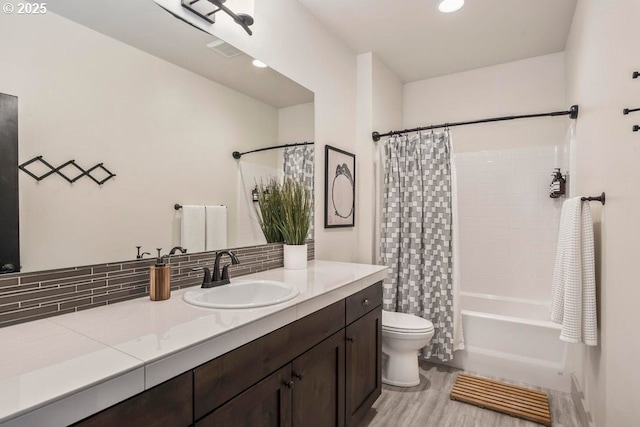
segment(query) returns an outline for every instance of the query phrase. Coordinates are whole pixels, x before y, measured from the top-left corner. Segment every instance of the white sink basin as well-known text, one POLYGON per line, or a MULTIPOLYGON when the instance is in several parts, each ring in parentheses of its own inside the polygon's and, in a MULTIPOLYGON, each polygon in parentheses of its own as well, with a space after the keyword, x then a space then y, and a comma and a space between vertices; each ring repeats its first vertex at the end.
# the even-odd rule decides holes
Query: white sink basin
POLYGON ((230 284, 206 289, 200 288, 189 290, 183 296, 184 301, 190 304, 202 307, 211 308, 225 308, 229 309, 250 308, 272 305, 288 301, 296 297, 299 293, 298 289, 294 286, 279 281, 263 280, 235 280, 230 284))

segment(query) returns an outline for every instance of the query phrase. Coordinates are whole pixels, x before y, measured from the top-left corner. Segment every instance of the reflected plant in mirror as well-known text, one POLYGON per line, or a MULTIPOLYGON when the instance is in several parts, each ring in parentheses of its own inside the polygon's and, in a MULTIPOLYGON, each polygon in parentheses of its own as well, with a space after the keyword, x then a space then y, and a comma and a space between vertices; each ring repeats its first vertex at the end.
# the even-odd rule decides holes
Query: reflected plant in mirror
POLYGON ((277 178, 273 177, 266 183, 262 183, 257 184, 258 200, 258 205, 257 214, 259 223, 267 243, 283 242, 283 236, 279 224, 284 215, 282 200, 281 184, 277 178))

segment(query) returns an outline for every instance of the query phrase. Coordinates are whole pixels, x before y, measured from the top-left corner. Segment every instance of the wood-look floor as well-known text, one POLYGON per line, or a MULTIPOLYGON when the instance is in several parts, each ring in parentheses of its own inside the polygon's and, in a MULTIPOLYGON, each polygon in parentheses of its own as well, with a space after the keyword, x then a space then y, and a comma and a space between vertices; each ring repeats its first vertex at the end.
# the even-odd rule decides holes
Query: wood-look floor
MULTIPOLYGON (((421 361, 420 366, 421 382, 418 386, 410 388, 401 388, 384 385, 382 394, 373 406, 364 422, 363 427, 493 427, 541 427, 538 424, 460 402, 450 400, 449 395, 458 370, 444 366, 421 361)), ((570 395, 554 391, 544 390, 549 392, 553 427, 581 427, 570 395)))

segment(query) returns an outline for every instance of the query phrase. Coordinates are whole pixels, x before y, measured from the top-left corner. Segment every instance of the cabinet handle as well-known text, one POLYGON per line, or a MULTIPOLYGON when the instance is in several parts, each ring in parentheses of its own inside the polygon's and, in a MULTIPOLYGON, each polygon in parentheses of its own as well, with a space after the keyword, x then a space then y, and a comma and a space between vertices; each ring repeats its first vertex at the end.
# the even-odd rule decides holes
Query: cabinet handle
POLYGON ((362 305, 366 307, 366 305, 367 307, 370 303, 369 299, 364 299, 364 302, 363 300, 362 305))
POLYGON ((346 340, 351 343, 354 343, 355 341, 356 340, 352 337, 347 337, 346 340))
POLYGON ((292 389, 294 385, 294 381, 292 380, 288 380, 290 381, 285 381, 284 384, 287 388, 292 389))
POLYGON ((304 376, 305 375, 301 372, 297 373, 293 373, 293 376, 299 380, 303 380, 304 376))

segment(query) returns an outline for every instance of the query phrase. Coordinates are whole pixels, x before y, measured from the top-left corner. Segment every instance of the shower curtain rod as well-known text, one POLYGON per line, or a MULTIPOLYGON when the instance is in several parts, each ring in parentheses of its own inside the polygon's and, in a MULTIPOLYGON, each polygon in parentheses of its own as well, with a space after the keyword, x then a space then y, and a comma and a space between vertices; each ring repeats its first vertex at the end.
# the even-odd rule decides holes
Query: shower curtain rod
POLYGON ((265 151, 274 149, 291 147, 300 146, 313 145, 315 142, 304 142, 300 143, 285 144, 267 147, 249 151, 243 152, 233 151, 232 155, 234 159, 240 159, 243 155, 251 153, 265 151))
POLYGON ((441 128, 448 128, 457 126, 493 122, 506 121, 518 119, 542 117, 561 116, 567 115, 572 119, 577 119, 579 110, 578 105, 574 105, 567 111, 560 111, 544 113, 498 117, 464 122, 456 122, 440 124, 401 130, 397 131, 392 131, 382 134, 374 131, 372 134, 372 138, 374 142, 379 141, 382 137, 395 135, 399 135, 412 132, 416 132, 441 128))

